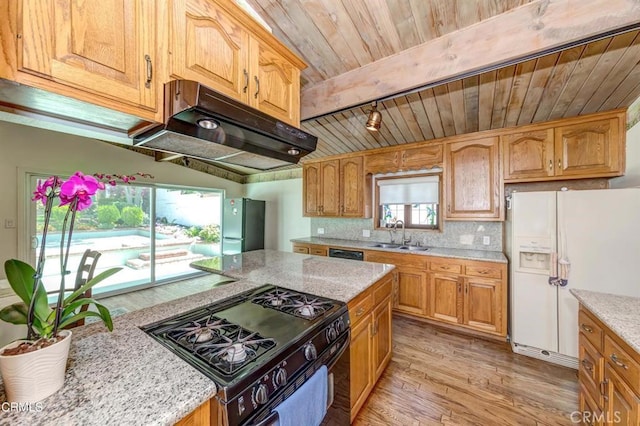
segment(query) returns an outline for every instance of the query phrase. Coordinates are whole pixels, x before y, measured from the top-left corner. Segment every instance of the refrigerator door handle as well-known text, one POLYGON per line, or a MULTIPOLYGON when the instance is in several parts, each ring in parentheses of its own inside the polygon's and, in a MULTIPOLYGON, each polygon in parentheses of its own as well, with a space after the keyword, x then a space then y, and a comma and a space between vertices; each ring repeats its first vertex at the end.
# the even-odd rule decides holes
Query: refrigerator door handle
POLYGON ((550 266, 548 283, 555 286, 559 285, 558 268, 558 252, 550 252, 550 266))

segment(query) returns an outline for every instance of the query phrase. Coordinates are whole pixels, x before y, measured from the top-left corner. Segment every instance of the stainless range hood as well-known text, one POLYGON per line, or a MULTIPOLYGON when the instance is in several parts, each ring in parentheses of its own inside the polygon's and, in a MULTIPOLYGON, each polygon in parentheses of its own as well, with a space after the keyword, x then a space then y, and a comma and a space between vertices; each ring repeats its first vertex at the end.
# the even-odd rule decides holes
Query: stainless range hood
POLYGON ((291 126, 257 110, 227 97, 195 81, 177 80, 165 84, 165 112, 166 122, 134 136, 134 145, 171 153, 176 153, 199 159, 260 170, 266 170, 298 163, 301 158, 315 150, 317 142, 317 137, 291 126))

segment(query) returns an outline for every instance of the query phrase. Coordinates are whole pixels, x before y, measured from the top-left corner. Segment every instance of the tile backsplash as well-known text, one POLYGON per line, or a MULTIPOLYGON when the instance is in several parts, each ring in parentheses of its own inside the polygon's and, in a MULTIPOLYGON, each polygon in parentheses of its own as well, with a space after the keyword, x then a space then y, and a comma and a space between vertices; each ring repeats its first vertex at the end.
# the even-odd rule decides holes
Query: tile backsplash
MULTIPOLYGON (((438 247, 495 251, 502 251, 503 229, 503 222, 460 221, 443 222, 443 229, 439 231, 427 231, 409 230, 405 231, 407 238, 411 237, 411 245, 418 241, 421 245, 438 247), (482 244, 486 236, 490 240, 488 245, 482 244)), ((375 242, 389 242, 391 237, 390 231, 381 229, 375 230, 373 226, 373 219, 347 219, 325 218, 311 218, 311 236, 375 242), (363 237, 363 231, 369 231, 369 237, 363 237), (324 229, 324 234, 317 233, 319 228, 324 229)), ((400 227, 393 237, 396 243, 403 237, 400 227)))

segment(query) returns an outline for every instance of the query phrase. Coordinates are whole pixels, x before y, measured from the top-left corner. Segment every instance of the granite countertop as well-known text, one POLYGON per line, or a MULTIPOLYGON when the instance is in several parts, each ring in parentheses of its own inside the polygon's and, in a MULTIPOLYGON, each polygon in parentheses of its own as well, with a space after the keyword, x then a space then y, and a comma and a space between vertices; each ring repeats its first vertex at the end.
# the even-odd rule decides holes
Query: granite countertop
POLYGON ((413 254, 438 257, 454 258, 502 263, 507 263, 508 261, 505 255, 501 252, 494 251, 472 250, 437 247, 430 247, 425 251, 409 251, 401 249, 371 247, 379 242, 371 241, 363 241, 316 237, 293 238, 289 241, 296 243, 303 243, 342 247, 347 248, 373 250, 383 251, 407 254, 413 254))
POLYGON ((636 297, 615 295, 611 294, 575 289, 570 289, 571 292, 579 301, 583 305, 632 348, 640 354, 640 298, 636 297))
MULTIPOLYGON (((209 290, 114 318, 114 331, 109 333, 101 322, 73 329, 72 341, 64 387, 53 395, 41 401, 41 408, 25 412, 3 410, 0 425, 118 425, 125 424, 172 425, 216 394, 216 384, 147 335, 139 327, 203 306, 270 283, 347 302, 393 269, 393 265, 358 262, 266 250, 262 250, 218 259, 227 268, 220 273, 240 280, 220 284, 209 290)), ((0 401, 5 401, 4 389, 0 381, 0 401)))

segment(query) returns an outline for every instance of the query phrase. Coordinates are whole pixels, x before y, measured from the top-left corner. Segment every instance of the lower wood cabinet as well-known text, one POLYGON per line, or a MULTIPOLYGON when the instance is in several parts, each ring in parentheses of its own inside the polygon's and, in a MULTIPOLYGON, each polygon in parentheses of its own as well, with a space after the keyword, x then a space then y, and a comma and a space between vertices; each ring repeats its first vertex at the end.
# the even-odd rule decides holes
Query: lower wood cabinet
POLYGON ((213 424, 219 424, 215 421, 217 416, 218 411, 215 402, 211 405, 210 401, 207 401, 200 406, 176 423, 176 426, 209 426, 213 424))
POLYGON ((398 267, 397 271, 396 298, 393 306, 396 311, 423 316, 427 315, 427 274, 424 270, 402 267, 398 267))
POLYGON ((391 320, 393 277, 393 273, 389 273, 375 284, 348 303, 351 323, 351 338, 350 349, 351 365, 350 384, 351 420, 353 420, 363 405, 380 376, 390 361, 392 352, 392 339, 391 320))
POLYGON ((579 399, 582 423, 597 425, 615 424, 636 426, 640 425, 640 354, 634 350, 604 324, 600 321, 585 307, 581 306, 579 313, 579 369, 580 395, 579 399))
POLYGON ((320 256, 328 256, 328 247, 312 244, 293 243, 292 248, 292 253, 308 254, 320 256))

